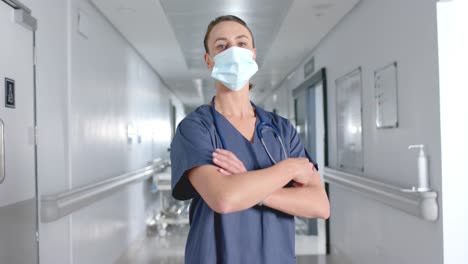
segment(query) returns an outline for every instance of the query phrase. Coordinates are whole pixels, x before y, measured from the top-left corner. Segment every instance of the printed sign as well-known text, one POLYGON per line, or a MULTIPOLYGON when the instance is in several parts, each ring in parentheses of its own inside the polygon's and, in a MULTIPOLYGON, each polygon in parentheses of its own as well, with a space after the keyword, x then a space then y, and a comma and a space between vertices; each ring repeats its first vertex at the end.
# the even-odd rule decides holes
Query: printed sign
POLYGON ((311 59, 304 64, 304 78, 305 78, 315 71, 315 59, 313 56, 311 59))
POLYGON ((11 108, 15 108, 15 81, 11 79, 5 78, 5 106, 11 108))

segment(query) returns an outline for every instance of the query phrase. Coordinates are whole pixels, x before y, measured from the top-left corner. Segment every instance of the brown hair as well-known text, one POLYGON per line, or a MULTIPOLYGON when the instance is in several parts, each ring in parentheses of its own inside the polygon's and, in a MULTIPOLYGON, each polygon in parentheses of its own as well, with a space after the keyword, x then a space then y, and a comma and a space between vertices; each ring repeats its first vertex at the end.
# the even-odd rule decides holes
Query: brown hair
MULTIPOLYGON (((216 18, 210 22, 207 28, 204 39, 204 43, 205 53, 209 53, 208 43, 208 38, 213 28, 218 24, 225 21, 231 21, 236 22, 240 24, 246 28, 249 32, 252 38, 252 45, 254 49, 255 47, 255 43, 252 31, 251 30, 247 25, 247 23, 240 18, 236 16, 232 15, 223 15, 225 16, 220 16, 216 18)), ((253 84, 249 82, 249 90, 253 88, 253 84)))
POLYGON ((252 37, 252 44, 255 49, 255 44, 252 31, 250 29, 247 25, 245 21, 244 21, 238 17, 233 15, 223 15, 225 16, 220 16, 211 21, 208 26, 207 29, 204 39, 204 46, 206 53, 209 53, 208 44, 208 38, 213 28, 218 24, 225 21, 231 21, 236 22, 247 28, 247 29, 252 37))

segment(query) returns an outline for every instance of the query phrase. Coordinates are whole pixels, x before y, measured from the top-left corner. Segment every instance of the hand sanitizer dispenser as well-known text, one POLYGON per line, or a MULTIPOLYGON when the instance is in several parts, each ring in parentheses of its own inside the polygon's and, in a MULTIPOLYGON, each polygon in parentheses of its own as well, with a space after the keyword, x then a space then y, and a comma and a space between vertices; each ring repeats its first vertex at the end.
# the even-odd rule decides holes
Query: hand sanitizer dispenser
POLYGON ((428 191, 430 190, 429 186, 428 167, 428 161, 424 151, 424 145, 420 144, 421 145, 412 145, 407 148, 409 149, 418 148, 420 149, 418 157, 418 175, 419 185, 417 189, 420 192, 428 191))

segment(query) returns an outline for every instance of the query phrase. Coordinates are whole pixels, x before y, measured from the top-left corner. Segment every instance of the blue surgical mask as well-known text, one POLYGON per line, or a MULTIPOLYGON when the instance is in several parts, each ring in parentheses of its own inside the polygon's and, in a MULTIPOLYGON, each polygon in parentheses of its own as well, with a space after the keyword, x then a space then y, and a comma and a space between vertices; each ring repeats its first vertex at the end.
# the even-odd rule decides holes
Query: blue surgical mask
POLYGON ((222 83, 231 90, 236 91, 240 90, 248 83, 250 79, 258 70, 258 66, 253 58, 253 52, 247 49, 238 47, 232 47, 216 55, 213 59, 215 64, 211 73, 211 76, 222 83))

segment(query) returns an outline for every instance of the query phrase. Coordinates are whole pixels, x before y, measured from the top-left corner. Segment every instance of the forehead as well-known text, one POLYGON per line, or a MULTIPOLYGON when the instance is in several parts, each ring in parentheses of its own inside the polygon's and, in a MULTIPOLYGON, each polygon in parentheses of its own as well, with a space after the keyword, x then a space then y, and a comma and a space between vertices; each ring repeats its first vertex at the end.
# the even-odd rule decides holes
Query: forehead
POLYGON ((236 22, 232 21, 223 21, 218 24, 214 27, 210 33, 209 40, 209 42, 212 42, 221 37, 228 38, 234 38, 240 35, 244 35, 248 36, 251 41, 252 37, 248 29, 244 26, 236 22))

